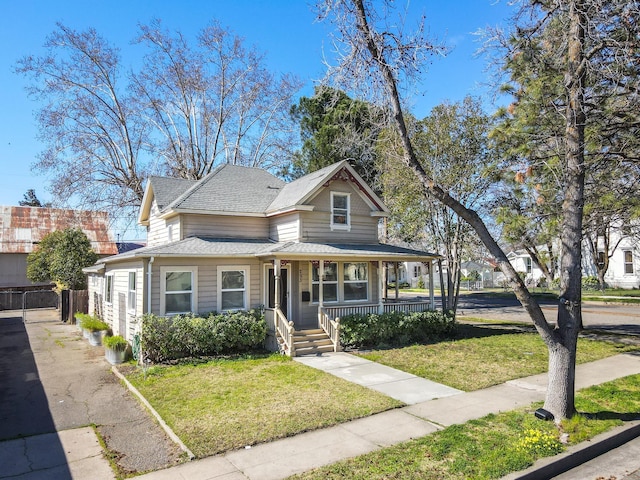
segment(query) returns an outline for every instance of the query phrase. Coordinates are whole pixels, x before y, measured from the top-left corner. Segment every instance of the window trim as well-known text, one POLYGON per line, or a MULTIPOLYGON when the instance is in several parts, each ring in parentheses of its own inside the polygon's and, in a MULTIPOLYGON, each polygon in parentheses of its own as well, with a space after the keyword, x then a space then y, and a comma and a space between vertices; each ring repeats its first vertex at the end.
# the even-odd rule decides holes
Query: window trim
POLYGON ((634 265, 634 259, 633 250, 629 249, 625 249, 624 251, 623 249, 623 274, 626 275, 634 275, 635 270, 634 265), (626 257, 628 253, 630 256, 630 262, 629 260, 628 262, 626 257), (627 271, 627 267, 630 267, 630 271, 627 271))
POLYGON ((350 209, 351 205, 350 198, 351 194, 347 192, 343 192, 331 191, 331 205, 330 220, 331 230, 345 230, 350 231, 351 225, 351 220, 350 209), (338 209, 341 210, 346 210, 345 214, 346 218, 346 223, 335 223, 334 219, 336 215, 335 198, 338 197, 346 197, 346 209, 338 209))
POLYGON ((114 273, 112 272, 105 275, 104 292, 104 300, 105 304, 112 305, 113 301, 114 273))
POLYGON ((251 280, 250 271, 250 265, 219 265, 217 268, 217 309, 219 312, 242 311, 250 309, 250 300, 251 302, 250 289, 251 280), (243 271, 245 280, 243 289, 227 289, 223 291, 222 286, 222 274, 226 271, 243 271), (222 310, 222 294, 227 291, 243 291, 244 293, 243 298, 244 304, 243 308, 238 308, 222 310))
MULTIPOLYGON (((160 269, 160 315, 167 315, 166 309, 166 277, 167 273, 182 272, 187 272, 191 273, 191 308, 189 311, 179 312, 170 312, 168 315, 174 315, 186 313, 197 312, 198 300, 197 291, 198 293, 198 266, 162 266, 160 269)), ((171 291, 168 293, 185 293, 189 291, 171 291)))
MULTIPOLYGON (((329 284, 331 285, 336 284, 336 301, 331 300, 329 301, 323 300, 323 305, 328 304, 344 304, 370 302, 371 296, 371 269, 369 264, 365 261, 350 261, 338 261, 328 262, 337 264, 337 270, 336 268, 337 277, 337 281, 323 282, 324 285, 329 284), (362 281, 353 281, 345 282, 344 277, 344 267, 345 263, 365 263, 367 268, 367 273, 366 288, 367 296, 365 299, 349 300, 345 300, 344 287, 345 283, 366 283, 362 281)), ((320 285, 321 279, 314 281, 313 278, 313 262, 309 262, 309 282, 311 295, 310 296, 309 305, 319 305, 319 299, 314 301, 313 289, 314 285, 320 285)))
POLYGON ((369 289, 370 281, 370 270, 368 262, 362 261, 349 261, 347 262, 341 262, 339 267, 342 272, 342 285, 339 289, 339 294, 342 293, 342 303, 369 302, 370 292, 370 287, 369 289), (358 280, 353 280, 347 281, 344 277, 344 267, 346 263, 353 264, 364 264, 366 268, 366 281, 358 280), (346 300, 345 295, 345 291, 344 286, 348 283, 366 283, 366 296, 364 299, 346 300))
POLYGON ((128 281, 127 290, 127 312, 135 314, 137 306, 137 270, 130 270, 127 277, 128 281), (132 288, 131 279, 131 275, 133 275, 133 290, 132 288), (133 294, 133 302, 131 302, 132 296, 133 294))

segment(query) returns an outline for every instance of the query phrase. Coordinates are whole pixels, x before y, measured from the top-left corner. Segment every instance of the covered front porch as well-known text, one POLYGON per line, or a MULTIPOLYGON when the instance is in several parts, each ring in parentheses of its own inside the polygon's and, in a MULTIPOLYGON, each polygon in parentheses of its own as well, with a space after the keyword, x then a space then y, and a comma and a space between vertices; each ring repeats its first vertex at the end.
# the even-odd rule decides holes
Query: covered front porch
POLYGON ((270 347, 291 356, 340 350, 340 319, 347 315, 393 312, 416 312, 435 309, 434 264, 440 261, 439 255, 388 245, 315 245, 315 251, 300 252, 300 249, 311 250, 310 244, 292 244, 265 259, 265 316, 272 341, 270 347), (387 291, 387 273, 403 261, 421 262, 426 265, 429 281, 425 288, 425 299, 399 299, 397 290, 387 291))

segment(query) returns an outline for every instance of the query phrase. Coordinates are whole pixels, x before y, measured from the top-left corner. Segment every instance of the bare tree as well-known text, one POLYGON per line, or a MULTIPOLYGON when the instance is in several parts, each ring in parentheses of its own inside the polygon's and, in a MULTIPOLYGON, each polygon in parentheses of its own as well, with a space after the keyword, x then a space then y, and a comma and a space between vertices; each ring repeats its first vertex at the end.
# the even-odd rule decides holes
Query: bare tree
POLYGON ((143 194, 143 182, 149 172, 140 158, 140 152, 147 130, 136 112, 131 110, 131 101, 121 84, 120 60, 118 50, 106 42, 94 29, 78 32, 58 23, 57 28, 47 39, 45 45, 47 53, 41 57, 27 56, 18 61, 17 72, 32 78, 33 82, 28 91, 33 98, 44 103, 37 115, 41 138, 48 147, 39 155, 35 168, 53 174, 52 190, 57 199, 72 199, 90 208, 98 207, 119 210, 140 204, 143 194))
POLYGON ((267 168, 277 167, 288 158, 293 137, 293 126, 289 120, 288 109, 293 102, 293 95, 300 87, 299 81, 287 74, 277 79, 265 68, 263 55, 253 49, 244 48, 242 39, 214 22, 201 31, 196 47, 191 46, 180 32, 170 33, 157 20, 149 25, 143 25, 137 41, 149 47, 149 53, 145 56, 144 67, 132 79, 134 90, 140 103, 140 109, 155 127, 155 133, 150 142, 150 150, 163 159, 168 173, 184 178, 199 179, 221 163, 228 163, 267 168))
MULTIPOLYGON (((593 0, 532 1, 528 10, 536 21, 529 29, 518 32, 521 36, 530 38, 550 27, 554 28, 563 46, 555 51, 563 73, 563 83, 560 87, 563 97, 564 134, 562 218, 559 237, 563 245, 561 256, 561 290, 556 328, 548 324, 538 303, 532 296, 477 212, 464 206, 437 183, 421 165, 407 128, 402 102, 401 89, 404 80, 413 79, 420 74, 427 58, 438 51, 438 46, 424 39, 422 22, 416 36, 406 36, 402 30, 393 26, 397 19, 375 11, 372 2, 363 0, 323 0, 318 5, 320 18, 331 18, 337 30, 336 43, 340 56, 338 67, 330 69, 329 73, 338 85, 356 87, 364 83, 373 87, 379 104, 385 105, 390 113, 390 122, 402 142, 403 160, 421 182, 424 194, 433 197, 450 208, 473 228, 498 264, 549 350, 549 378, 545 406, 558 420, 573 415, 575 411, 575 359, 578 333, 581 323, 581 243, 585 169, 584 155, 585 103, 585 88, 587 68, 598 50, 607 54, 606 48, 616 48, 607 42, 588 42, 595 52, 587 52, 587 31, 595 37, 605 30, 596 28, 597 22, 616 21, 624 16, 603 16, 600 2, 593 0)), ((636 12, 632 12, 631 29, 637 29, 636 12)), ((624 10, 624 4, 620 0, 615 6, 624 10)))

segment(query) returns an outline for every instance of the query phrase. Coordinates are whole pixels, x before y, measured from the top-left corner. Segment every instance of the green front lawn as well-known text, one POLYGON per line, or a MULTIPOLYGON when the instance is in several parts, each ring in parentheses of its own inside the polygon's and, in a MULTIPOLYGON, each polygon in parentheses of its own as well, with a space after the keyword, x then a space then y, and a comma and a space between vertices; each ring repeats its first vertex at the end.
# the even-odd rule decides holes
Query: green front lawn
POLYGON ((139 370, 128 373, 127 378, 139 390, 196 456, 203 457, 238 448, 289 436, 306 431, 330 426, 400 406, 402 403, 378 393, 301 364, 279 354, 259 357, 218 360, 193 364, 183 364, 175 366, 157 366, 149 368, 145 374, 139 370))
MULTIPOLYGON (((477 390, 518 378, 546 372, 548 368, 548 351, 538 333, 511 333, 507 330, 485 328, 468 325, 459 325, 461 339, 424 345, 416 345, 400 348, 355 352, 364 358, 443 384, 466 391, 477 390)), ((577 359, 579 364, 638 349, 638 347, 584 339, 579 339, 577 359)))
POLYGON ((454 425, 436 433, 292 477, 301 480, 351 479, 355 480, 392 479, 446 480, 453 479, 497 479, 509 473, 525 469, 542 457, 554 455, 566 448, 559 440, 561 433, 568 433, 568 444, 576 444, 623 423, 623 421, 640 415, 640 375, 635 375, 577 392, 576 405, 581 414, 562 423, 559 430, 554 423, 536 419, 532 412, 541 405, 537 404, 529 408, 491 415, 459 425, 454 425))

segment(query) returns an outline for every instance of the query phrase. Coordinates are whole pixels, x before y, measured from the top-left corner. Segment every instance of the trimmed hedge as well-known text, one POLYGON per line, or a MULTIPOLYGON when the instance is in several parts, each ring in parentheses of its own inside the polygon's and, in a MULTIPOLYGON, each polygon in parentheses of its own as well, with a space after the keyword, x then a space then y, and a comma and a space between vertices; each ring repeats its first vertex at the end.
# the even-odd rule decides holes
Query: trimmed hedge
POLYGON ((143 319, 141 341, 145 357, 149 361, 157 363, 188 357, 217 356, 223 354, 244 352, 260 347, 265 341, 267 329, 264 316, 260 311, 252 310, 247 312, 213 313, 205 317, 201 317, 194 314, 178 315, 171 317, 162 317, 151 314, 146 314, 143 319))
POLYGON ((352 348, 393 346, 398 346, 424 342, 437 338, 455 336, 457 325, 453 316, 434 311, 408 313, 398 312, 393 312, 381 314, 365 314, 349 315, 341 318, 340 337, 343 347, 352 348))

